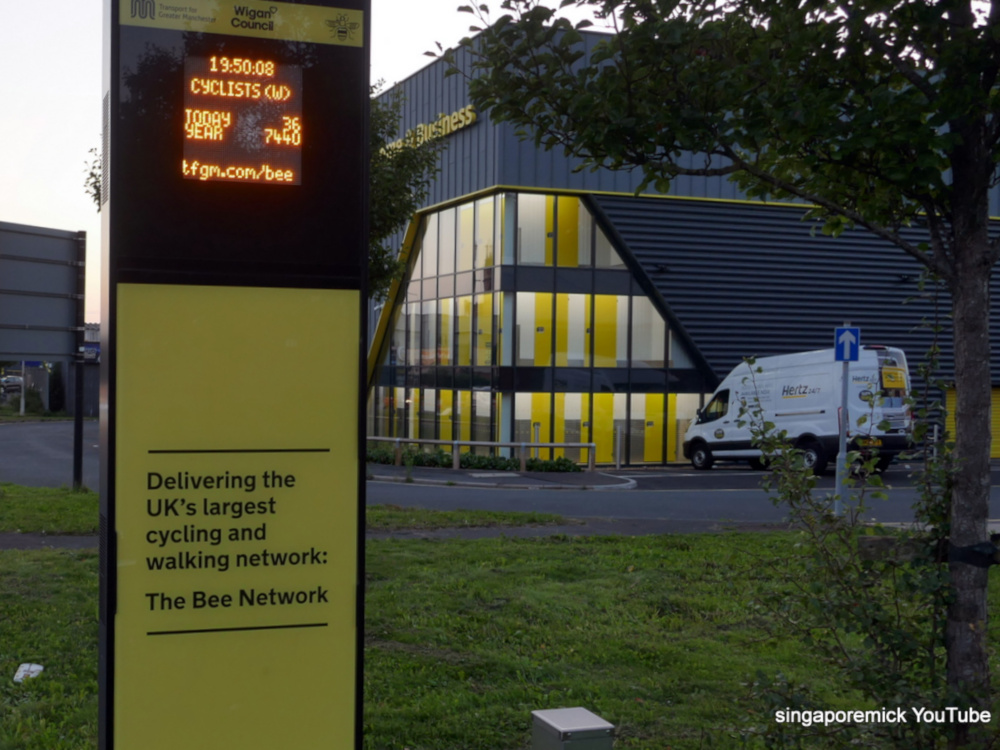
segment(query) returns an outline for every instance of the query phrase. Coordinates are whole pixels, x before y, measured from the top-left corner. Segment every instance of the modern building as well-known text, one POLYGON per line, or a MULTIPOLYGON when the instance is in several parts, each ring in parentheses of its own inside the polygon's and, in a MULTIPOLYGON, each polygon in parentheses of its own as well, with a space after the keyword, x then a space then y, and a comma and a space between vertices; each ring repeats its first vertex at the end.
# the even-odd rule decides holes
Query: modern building
MULTIPOLYGON (((716 385, 742 358, 832 347, 834 328, 848 322, 862 329, 862 343, 900 346, 909 353, 913 371, 935 339, 933 321, 946 322, 948 299, 922 283, 922 268, 900 250, 864 230, 849 230, 837 238, 826 237, 800 206, 746 200, 732 183, 721 179, 678 178, 670 195, 636 195, 637 177, 626 172, 588 171, 559 151, 543 151, 471 107, 462 75, 445 76, 447 65, 437 60, 398 85, 406 100, 403 127, 411 138, 445 137, 447 144, 428 204, 415 217, 399 243, 409 269, 406 280, 391 291, 374 333, 369 366, 369 435, 447 440, 596 442, 599 463, 656 464, 680 460, 682 432, 716 385)), ((942 355, 938 377, 949 378, 952 366, 950 337, 938 334, 942 355)), ((557 449, 543 454, 582 460, 579 450, 557 449)), ((994 197, 993 215, 1000 215, 1000 202, 994 197)))

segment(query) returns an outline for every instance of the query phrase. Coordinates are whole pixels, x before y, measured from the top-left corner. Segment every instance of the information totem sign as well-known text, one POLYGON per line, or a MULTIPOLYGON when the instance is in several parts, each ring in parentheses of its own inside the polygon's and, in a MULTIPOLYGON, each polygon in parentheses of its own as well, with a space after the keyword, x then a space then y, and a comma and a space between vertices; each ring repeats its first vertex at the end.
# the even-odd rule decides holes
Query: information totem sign
POLYGON ((364 476, 360 449, 364 434, 362 395, 366 295, 369 0, 235 0, 106 0, 103 205, 100 749, 109 750, 273 750, 277 748, 360 748, 364 476))

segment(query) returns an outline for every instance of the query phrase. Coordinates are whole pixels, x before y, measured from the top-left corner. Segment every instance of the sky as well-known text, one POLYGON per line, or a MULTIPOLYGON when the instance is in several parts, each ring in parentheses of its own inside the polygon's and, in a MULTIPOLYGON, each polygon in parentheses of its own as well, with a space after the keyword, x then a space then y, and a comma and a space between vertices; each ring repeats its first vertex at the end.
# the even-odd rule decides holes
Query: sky
MULTIPOLYGON (((87 168, 93 157, 88 152, 101 144, 103 0, 53 0, 22 2, 0 0, 4 21, 0 26, 0 131, 0 222, 86 232, 88 249, 86 321, 100 321, 100 217, 84 186, 87 168)), ((371 25, 371 81, 383 79, 388 85, 403 79, 433 61, 423 53, 436 48, 435 42, 452 47, 468 32, 473 16, 456 11, 464 0, 372 0, 371 25)))

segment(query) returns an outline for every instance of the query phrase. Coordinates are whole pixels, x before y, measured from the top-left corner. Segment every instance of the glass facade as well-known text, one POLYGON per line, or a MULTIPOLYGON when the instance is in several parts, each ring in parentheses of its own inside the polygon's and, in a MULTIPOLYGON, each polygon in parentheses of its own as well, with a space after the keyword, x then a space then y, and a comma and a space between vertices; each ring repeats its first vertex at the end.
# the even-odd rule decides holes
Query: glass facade
MULTIPOLYGON (((579 197, 506 192, 449 207, 424 217, 401 297, 382 313, 390 318, 379 349, 369 407, 369 435, 486 442, 595 442, 598 463, 660 463, 679 460, 680 436, 690 417, 677 405, 705 390, 686 350, 579 197)), ((576 448, 538 448, 539 457, 586 461, 586 452, 576 448)), ((507 449, 476 445, 475 451, 509 453, 507 449)))

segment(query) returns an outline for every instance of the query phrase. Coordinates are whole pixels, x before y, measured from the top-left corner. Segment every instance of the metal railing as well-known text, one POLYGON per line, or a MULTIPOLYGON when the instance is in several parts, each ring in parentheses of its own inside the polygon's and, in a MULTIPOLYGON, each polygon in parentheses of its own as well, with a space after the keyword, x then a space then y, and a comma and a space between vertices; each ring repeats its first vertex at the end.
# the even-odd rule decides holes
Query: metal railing
POLYGON ((459 440, 419 439, 413 438, 366 436, 366 442, 375 442, 392 443, 394 447, 394 461, 396 466, 402 466, 403 445, 419 444, 442 445, 452 446, 452 469, 459 469, 461 456, 459 446, 516 448, 521 471, 527 471, 528 452, 542 448, 571 448, 588 449, 588 458, 586 471, 594 472, 597 443, 541 442, 502 442, 459 440))

